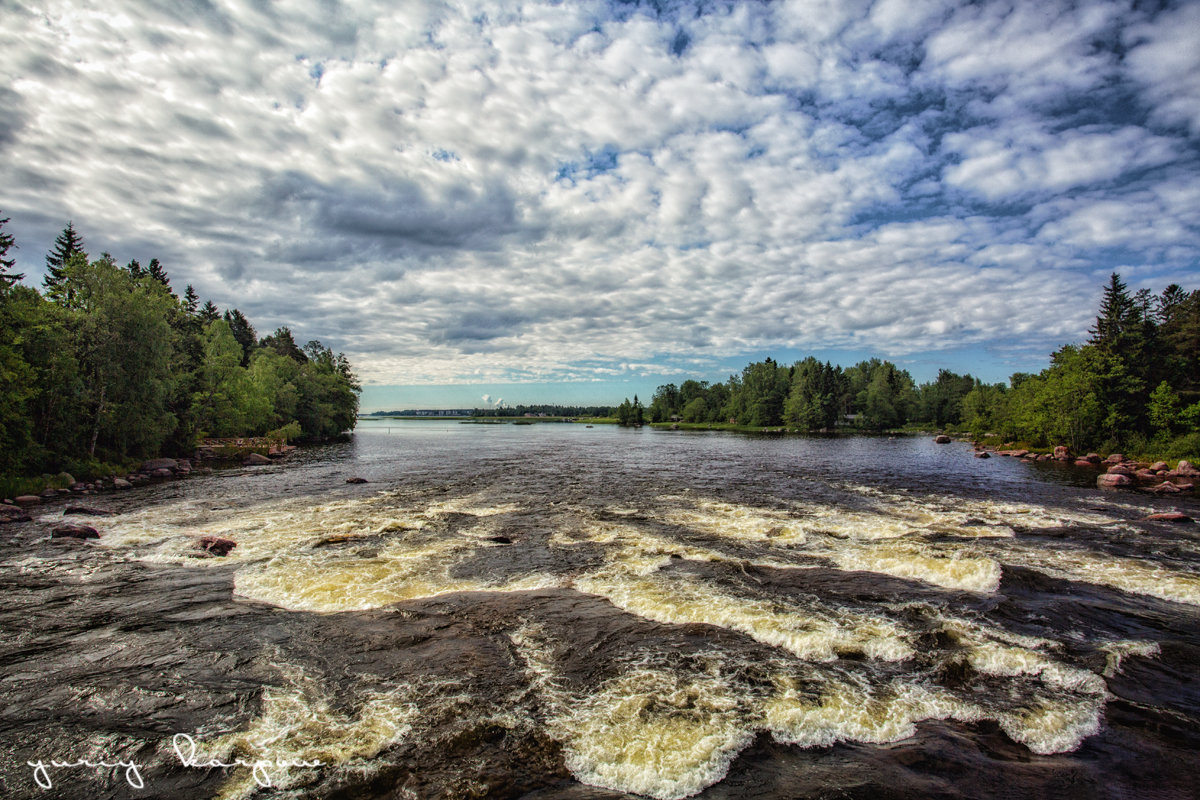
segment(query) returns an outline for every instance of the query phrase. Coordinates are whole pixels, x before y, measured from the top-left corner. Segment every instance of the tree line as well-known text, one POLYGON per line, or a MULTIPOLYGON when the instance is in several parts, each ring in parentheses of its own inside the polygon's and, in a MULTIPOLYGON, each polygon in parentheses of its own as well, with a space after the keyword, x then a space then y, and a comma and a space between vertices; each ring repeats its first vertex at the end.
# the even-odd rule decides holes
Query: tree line
POLYGON ((810 432, 845 427, 876 431, 920 424, 1041 446, 1066 444, 1077 450, 1127 451, 1177 457, 1200 455, 1200 290, 1187 292, 1174 283, 1156 295, 1144 289, 1131 294, 1118 273, 1110 276, 1095 323, 1085 344, 1065 345, 1052 354, 1049 366, 1038 374, 1016 373, 1005 383, 987 384, 976 378, 942 369, 935 380, 917 385, 907 371, 886 360, 868 359, 845 369, 810 357, 787 367, 769 358, 749 365, 722 384, 691 380, 658 387, 647 411, 652 422, 731 423, 748 426, 785 426, 810 432))
POLYGON ((167 271, 156 258, 143 267, 136 259, 120 267, 108 253, 91 260, 79 233, 68 223, 47 255, 42 292, 22 284, 9 253, 17 244, 0 218, 0 477, 66 471, 78 475, 101 474, 111 465, 162 454, 188 454, 202 437, 271 435, 285 439, 325 438, 353 428, 357 414, 359 386, 347 359, 313 340, 300 348, 286 326, 261 339, 251 324, 237 308, 221 311, 210 301, 202 304, 190 284, 181 298, 173 291, 167 271))

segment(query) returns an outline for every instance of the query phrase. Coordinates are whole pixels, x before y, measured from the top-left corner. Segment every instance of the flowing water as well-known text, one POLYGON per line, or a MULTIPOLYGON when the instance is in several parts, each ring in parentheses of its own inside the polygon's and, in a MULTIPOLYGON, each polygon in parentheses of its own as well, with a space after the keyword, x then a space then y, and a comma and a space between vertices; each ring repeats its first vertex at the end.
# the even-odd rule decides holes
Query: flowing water
POLYGON ((98 543, 47 538, 65 504, 40 507, 34 521, 0 528, 0 698, 0 794, 6 797, 355 798, 799 798, 1200 797, 1200 526, 1142 520, 1153 511, 1180 510, 1200 517, 1200 502, 1094 490, 1094 474, 1061 465, 973 459, 966 445, 935 445, 926 439, 771 437, 540 424, 523 426, 371 421, 347 443, 302 451, 283 464, 226 471, 91 500, 117 515, 80 519, 103 532, 98 543), (202 557, 195 544, 204 535, 237 541, 229 557, 202 557))

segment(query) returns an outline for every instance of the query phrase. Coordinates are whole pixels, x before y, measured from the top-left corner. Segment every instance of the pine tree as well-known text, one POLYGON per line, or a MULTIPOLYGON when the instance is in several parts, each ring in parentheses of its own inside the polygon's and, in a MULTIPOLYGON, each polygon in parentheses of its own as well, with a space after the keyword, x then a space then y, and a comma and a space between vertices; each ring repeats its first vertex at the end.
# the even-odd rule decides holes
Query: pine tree
POLYGON ((168 275, 157 258, 152 258, 146 269, 146 275, 160 282, 168 291, 173 296, 168 275))
POLYGON ((257 345, 257 337, 255 329, 242 313, 236 308, 225 312, 224 317, 225 321, 229 323, 232 334, 242 348, 243 356, 241 363, 243 367, 248 366, 252 352, 257 345))
POLYGON ((141 267, 140 262, 136 259, 131 259, 125 268, 132 278, 137 279, 141 278, 146 274, 145 270, 141 267))
POLYGON ((3 226, 9 222, 9 218, 2 218, 0 222, 0 290, 11 287, 14 283, 22 279, 25 275, 8 272, 15 266, 15 260, 5 257, 10 249, 16 249, 15 240, 12 235, 3 232, 3 226))
POLYGON ((83 249, 83 241, 73 227, 73 222, 69 221, 66 227, 55 240, 54 248, 46 257, 47 270, 43 283, 47 296, 57 300, 62 298, 63 286, 66 276, 65 267, 67 262, 73 254, 82 253, 86 260, 86 254, 83 249))
POLYGON ((1097 345, 1109 352, 1119 348, 1120 341, 1133 325, 1137 311, 1135 304, 1119 274, 1114 272, 1110 277, 1110 283, 1105 289, 1099 313, 1095 325, 1091 330, 1090 344, 1097 345))
POLYGON ((200 308, 199 315, 200 318, 206 325, 220 318, 220 311, 210 299, 200 308))
POLYGON ((196 315, 198 307, 198 297, 192 285, 188 284, 185 291, 183 302, 184 310, 190 315, 196 315))

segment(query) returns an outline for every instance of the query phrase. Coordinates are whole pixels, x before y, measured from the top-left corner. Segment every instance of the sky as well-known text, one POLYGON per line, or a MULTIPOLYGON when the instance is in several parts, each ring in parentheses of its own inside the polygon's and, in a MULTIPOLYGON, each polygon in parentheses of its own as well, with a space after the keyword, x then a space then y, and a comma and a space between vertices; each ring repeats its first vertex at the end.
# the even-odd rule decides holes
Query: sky
POLYGON ((1200 287, 1200 3, 809 0, 805 2, 314 2, 105 0, 101 3, 0 0, 0 214, 17 240, 17 270, 38 285, 54 238, 70 219, 92 255, 162 260, 178 292, 190 283, 203 299, 244 311, 263 336, 281 325, 347 354, 364 384, 363 410, 537 402, 612 403, 670 381, 718 380, 767 355, 786 363, 810 354, 847 365, 871 355, 890 359, 927 381, 943 366, 993 381, 1045 367, 1054 348, 1086 339, 1107 275, 1118 270, 1131 288, 1200 287))

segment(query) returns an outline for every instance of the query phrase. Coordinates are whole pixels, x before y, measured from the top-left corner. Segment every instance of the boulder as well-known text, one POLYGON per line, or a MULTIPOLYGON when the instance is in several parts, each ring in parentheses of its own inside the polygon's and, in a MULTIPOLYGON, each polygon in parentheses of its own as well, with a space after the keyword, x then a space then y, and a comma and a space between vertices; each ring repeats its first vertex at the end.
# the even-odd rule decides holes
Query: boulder
POLYGON ((1150 465, 1149 469, 1156 472, 1169 470, 1169 466, 1166 462, 1162 461, 1157 461, 1150 465))
POLYGON ((157 470, 162 469, 167 469, 173 471, 178 467, 178 463, 175 459, 169 458, 158 458, 149 460, 143 463, 140 468, 141 472, 152 473, 157 470))
POLYGON ((226 556, 238 544, 232 540, 220 537, 210 536, 205 536, 200 539, 198 543, 199 548, 211 554, 218 556, 226 556))
POLYGON ((1016 450, 1008 451, 1011 456, 1020 458, 1029 455, 1029 451, 1024 449, 1020 449, 1016 450))
POLYGON ((1053 457, 1049 454, 1041 454, 1036 456, 1036 460, 1040 462, 1044 462, 1052 460, 1053 457))
POLYGON ((40 496, 45 499, 49 499, 54 498, 58 496, 58 491, 52 488, 47 488, 40 493, 40 496))
POLYGON ((63 524, 54 527, 51 531, 51 538, 65 538, 88 539, 99 538, 99 533, 95 528, 85 525, 63 524))
POLYGON ((974 454, 976 458, 986 459, 991 457, 989 451, 978 451, 974 454))
POLYGON ((1144 518, 1145 520, 1175 522, 1193 522, 1191 517, 1180 512, 1163 512, 1152 514, 1144 518))
POLYGON ((1078 459, 1074 461, 1074 466, 1081 467, 1091 467, 1096 465, 1094 463, 1086 459, 1078 459))
POLYGON ((1132 480, 1128 475, 1120 474, 1107 474, 1102 474, 1097 477, 1097 486, 1101 488, 1106 488, 1131 485, 1132 480))
POLYGON ((1158 480, 1158 475, 1153 471, 1146 469, 1140 469, 1135 471, 1134 475, 1137 480, 1144 482, 1151 483, 1158 480))
POLYGON ((1196 476, 1200 476, 1200 470, 1186 460, 1180 460, 1177 466, 1175 472, 1181 475, 1196 476))
POLYGON ((27 513, 15 506, 0 506, 0 524, 32 521, 32 517, 27 513))
POLYGON ((1100 455, 1096 453, 1089 453, 1083 458, 1086 460, 1094 464, 1098 464, 1102 462, 1102 459, 1100 455))
POLYGON ((1113 453, 1108 456, 1105 460, 1106 464, 1107 463, 1113 464, 1120 463, 1125 460, 1123 454, 1117 453, 1113 453))
POLYGON ((1114 464, 1107 469, 1107 474, 1118 475, 1125 475, 1130 476, 1135 474, 1135 470, 1128 466, 1121 464, 1114 464))
POLYGON ((21 495, 14 498, 16 505, 24 507, 38 505, 42 502, 41 498, 35 495, 21 495))
POLYGON ((369 482, 361 477, 352 477, 345 480, 346 484, 365 484, 369 482))
POLYGON ((171 469, 165 468, 159 468, 151 471, 151 477, 163 479, 172 478, 174 474, 171 469))
POLYGON ((935 443, 942 444, 949 443, 952 441, 950 437, 944 434, 935 436, 933 440, 935 443))
POLYGON ((1151 488, 1150 491, 1157 494, 1175 494, 1181 492, 1181 488, 1170 482, 1164 482, 1151 488))
POLYGON ((100 516, 113 516, 114 512, 107 510, 87 506, 71 505, 66 508, 63 512, 64 516, 71 515, 100 516))
POLYGON ((113 489, 131 489, 133 485, 129 480, 122 478, 116 478, 113 482, 113 489))
POLYGON ((271 459, 258 453, 254 453, 252 452, 247 455, 243 461, 243 466, 252 466, 271 464, 271 459))
POLYGON ((1053 459, 1062 461, 1073 460, 1073 458, 1068 448, 1065 446, 1060 445, 1055 447, 1053 453, 1053 459))

